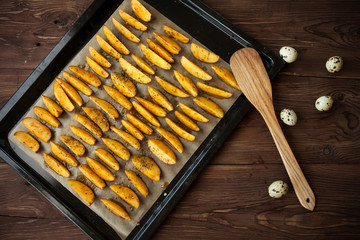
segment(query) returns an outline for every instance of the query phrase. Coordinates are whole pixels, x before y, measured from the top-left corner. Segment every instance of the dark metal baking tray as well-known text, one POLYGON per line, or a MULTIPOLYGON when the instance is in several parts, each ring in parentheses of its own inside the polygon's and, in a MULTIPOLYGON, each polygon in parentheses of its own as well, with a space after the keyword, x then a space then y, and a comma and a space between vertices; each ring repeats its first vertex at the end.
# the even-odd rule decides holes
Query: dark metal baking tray
MULTIPOLYGON (((17 155, 10 146, 8 138, 9 132, 33 103, 42 93, 65 66, 98 30, 109 17, 118 7, 122 1, 116 0, 97 0, 92 4, 34 71, 0 111, 0 156, 27 181, 74 223, 93 239, 120 239, 115 231, 71 193, 55 180, 43 169, 36 170, 17 155)), ((232 54, 239 49, 245 47, 253 47, 260 53, 271 80, 283 68, 284 62, 275 54, 241 31, 220 15, 200 1, 196 0, 146 0, 150 4, 165 16, 222 58, 228 62, 232 54)), ((184 194, 195 179, 247 113, 251 106, 244 96, 240 96, 213 130, 165 190, 166 195, 161 195, 130 234, 127 239, 147 239, 153 234, 184 194)))

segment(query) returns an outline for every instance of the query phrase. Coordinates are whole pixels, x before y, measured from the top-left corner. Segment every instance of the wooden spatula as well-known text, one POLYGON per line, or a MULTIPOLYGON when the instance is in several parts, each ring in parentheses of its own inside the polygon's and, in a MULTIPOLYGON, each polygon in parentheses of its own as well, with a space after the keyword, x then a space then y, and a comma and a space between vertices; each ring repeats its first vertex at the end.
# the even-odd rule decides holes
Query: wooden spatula
POLYGON ((259 55, 255 49, 251 48, 243 48, 233 54, 230 60, 230 65, 236 80, 242 91, 248 99, 260 113, 264 119, 268 127, 283 161, 285 167, 300 203, 305 208, 312 211, 315 206, 315 197, 303 173, 294 156, 277 120, 274 109, 273 104, 271 83, 266 70, 259 55))

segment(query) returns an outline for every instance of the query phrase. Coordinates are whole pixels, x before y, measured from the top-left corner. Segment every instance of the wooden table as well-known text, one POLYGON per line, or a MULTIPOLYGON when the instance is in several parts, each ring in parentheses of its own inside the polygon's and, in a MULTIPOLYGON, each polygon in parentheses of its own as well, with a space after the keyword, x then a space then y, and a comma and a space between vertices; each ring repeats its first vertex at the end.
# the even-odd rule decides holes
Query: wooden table
MULTIPOLYGON (((266 190, 272 181, 280 179, 290 182, 270 135, 261 117, 255 110, 251 110, 245 119, 237 128, 168 218, 153 237, 158 239, 360 239, 360 42, 360 1, 349 1, 329 0, 325 1, 251 0, 236 1, 203 0, 210 6, 274 52, 278 52, 281 46, 287 45, 295 47, 300 52, 297 62, 287 65, 274 81, 273 86, 275 110, 278 114, 283 108, 293 108, 298 116, 298 124, 292 127, 281 125, 296 157, 316 196, 316 207, 313 213, 301 208, 292 189, 283 199, 271 199, 266 190), (325 60, 334 55, 342 56, 345 63, 341 73, 331 74, 325 70, 325 60), (318 112, 314 106, 315 99, 323 95, 331 95, 336 101, 330 112, 318 112)), ((0 107, 5 103, 90 4, 90 0, 64 0, 60 1, 46 0, 13 1, 0 1, 0 107)), ((86 235, 65 217, 3 161, 0 161, 0 239, 87 239, 86 235)))

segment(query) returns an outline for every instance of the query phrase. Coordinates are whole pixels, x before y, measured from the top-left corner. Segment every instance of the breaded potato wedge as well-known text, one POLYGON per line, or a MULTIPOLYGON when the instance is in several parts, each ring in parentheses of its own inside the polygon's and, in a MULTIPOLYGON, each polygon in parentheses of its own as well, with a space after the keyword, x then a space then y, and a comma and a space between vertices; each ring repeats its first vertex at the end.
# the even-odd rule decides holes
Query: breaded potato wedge
POLYGON ((93 92, 91 88, 86 84, 82 81, 74 76, 64 71, 62 71, 62 75, 67 82, 79 91, 83 93, 85 95, 90 96, 93 92))
POLYGON ((199 60, 203 62, 209 63, 213 63, 217 62, 220 58, 218 55, 198 45, 194 43, 191 43, 190 49, 194 57, 199 60))
POLYGON ((136 88, 134 84, 128 79, 124 77, 121 74, 114 72, 111 73, 111 78, 113 83, 115 86, 124 96, 129 97, 134 97, 136 94, 136 88))
POLYGON ((102 138, 103 141, 106 146, 116 155, 122 159, 126 161, 128 161, 130 158, 130 153, 128 149, 119 142, 115 140, 108 138, 102 138))
POLYGON ((171 69, 171 64, 170 64, 156 53, 144 45, 145 44, 140 43, 140 47, 142 52, 146 59, 152 63, 160 68, 167 70, 171 69))
POLYGON ((170 119, 169 118, 165 118, 166 123, 169 125, 172 130, 182 138, 187 139, 185 140, 193 141, 195 140, 195 136, 191 134, 178 125, 170 119))
POLYGON ((220 78, 221 79, 226 83, 232 87, 236 89, 240 90, 240 88, 232 72, 227 69, 224 67, 216 65, 212 65, 211 67, 214 71, 220 78))
POLYGON ((204 116, 192 108, 182 103, 178 103, 180 104, 178 105, 182 110, 185 114, 194 120, 200 122, 209 122, 209 119, 208 119, 204 116))
POLYGON ((131 123, 138 129, 143 133, 147 135, 151 135, 153 131, 151 127, 144 123, 139 119, 133 115, 129 113, 126 114, 128 115, 126 115, 129 122, 131 123))
POLYGON ((131 123, 126 120, 121 120, 121 122, 125 129, 136 138, 139 140, 143 140, 144 139, 144 135, 142 134, 140 130, 139 130, 131 123))
POLYGON ((82 108, 88 117, 94 122, 105 132, 106 132, 109 130, 110 126, 109 122, 105 115, 99 110, 91 107, 82 107, 82 108))
POLYGON ((156 104, 149 101, 145 99, 139 97, 135 97, 140 103, 143 106, 153 114, 159 117, 165 117, 167 113, 166 112, 165 110, 156 104))
POLYGON ((110 68, 112 66, 111 64, 104 56, 91 46, 89 46, 89 52, 91 56, 97 63, 103 67, 108 68, 110 68))
POLYGON ((198 98, 194 98, 193 100, 198 106, 212 115, 216 117, 221 118, 224 116, 224 112, 223 111, 216 103, 209 99, 204 97, 196 97, 198 98))
POLYGON ((141 115, 151 124, 157 127, 159 127, 161 126, 160 123, 155 116, 154 116, 145 108, 139 103, 136 101, 132 101, 132 103, 136 111, 141 115))
POLYGON ((154 88, 150 86, 148 86, 148 92, 152 99, 158 104, 164 108, 169 111, 172 111, 174 109, 173 106, 166 96, 164 95, 160 92, 154 88))
POLYGON ((81 182, 76 180, 67 180, 68 183, 74 190, 90 207, 92 203, 93 203, 95 199, 95 195, 91 189, 88 186, 81 182))
POLYGON ((52 126, 56 128, 60 126, 61 125, 60 121, 49 112, 43 108, 36 106, 33 109, 33 111, 39 118, 47 123, 52 126))
POLYGON ((130 181, 141 194, 145 197, 147 197, 149 193, 149 191, 146 185, 142 179, 134 172, 129 170, 125 170, 125 173, 130 181))
POLYGON ((77 121, 83 126, 87 129, 93 134, 97 137, 99 137, 99 139, 102 135, 101 129, 91 120, 85 116, 81 114, 77 113, 75 114, 74 114, 73 118, 77 121))
POLYGON ((205 81, 208 81, 212 79, 212 76, 206 72, 201 68, 199 66, 192 62, 184 56, 182 56, 181 60, 181 64, 185 70, 195 77, 205 81))
POLYGON ((132 147, 138 150, 140 150, 141 146, 140 143, 135 137, 128 133, 115 127, 116 126, 111 126, 111 130, 113 131, 132 147))
POLYGON ((52 152, 56 157, 70 165, 74 167, 76 167, 78 166, 78 162, 75 157, 72 156, 69 152, 59 145, 52 141, 50 141, 50 147, 52 152))
POLYGON ((55 81, 53 87, 54 95, 56 99, 59 103, 65 110, 70 112, 74 110, 75 107, 67 95, 64 90, 61 86, 57 81, 55 81))
POLYGON ((59 78, 55 78, 56 82, 61 86, 69 98, 73 101, 79 106, 82 106, 83 102, 82 98, 76 90, 76 89, 71 86, 71 85, 59 78))
POLYGON ((114 170, 117 171, 121 168, 120 167, 119 163, 112 154, 104 149, 100 148, 98 148, 95 150, 95 154, 108 166, 114 170))
POLYGON ((100 200, 110 211, 119 216, 125 219, 129 221, 133 220, 131 218, 124 208, 118 204, 113 201, 109 200, 110 199, 105 199, 101 198, 100 200))
POLYGON ((190 118, 184 114, 178 111, 175 111, 175 115, 177 119, 187 127, 192 130, 196 131, 200 131, 200 129, 196 123, 190 118))
POLYGON ((196 86, 192 80, 178 71, 176 70, 174 70, 174 75, 176 79, 180 84, 184 90, 194 97, 198 96, 198 90, 196 86))
POLYGON ((131 0, 131 6, 134 13, 143 21, 148 22, 150 21, 152 16, 150 12, 137 0, 131 0))
POLYGON ((115 48, 119 53, 127 55, 131 52, 128 49, 115 35, 105 24, 103 27, 104 36, 105 35, 111 46, 115 48))
POLYGON ((140 42, 140 39, 128 29, 114 18, 112 18, 112 22, 116 29, 127 39, 131 41, 136 43, 140 42))
POLYGON ((149 139, 148 142, 148 146, 150 150, 158 159, 167 164, 172 165, 176 163, 176 156, 174 152, 163 142, 161 140, 155 139, 149 139))
POLYGON ((23 131, 18 131, 14 133, 14 137, 16 138, 22 143, 29 148, 34 152, 37 153, 40 147, 40 145, 38 141, 28 133, 23 131))
POLYGON ((21 120, 23 124, 31 133, 42 141, 44 142, 48 142, 51 138, 52 134, 50 129, 46 126, 41 123, 37 120, 33 118, 27 117, 21 120))
POLYGON ((70 136, 65 135, 61 135, 59 138, 73 153, 79 157, 82 157, 85 153, 85 146, 79 141, 70 136))
POLYGON ((136 55, 135 54, 131 54, 131 56, 134 61, 142 70, 151 75, 154 75, 155 73, 154 69, 145 61, 143 59, 136 55))
POLYGON ((174 85, 167 81, 157 76, 155 76, 155 79, 164 90, 170 94, 177 97, 183 97, 181 98, 189 97, 189 95, 174 85))
POLYGON ((107 42, 98 34, 96 34, 96 39, 101 49, 108 54, 113 57, 117 59, 120 59, 118 58, 122 57, 120 53, 113 47, 107 42))
POLYGON ((127 13, 120 9, 119 8, 118 12, 121 18, 128 24, 132 27, 136 29, 141 31, 145 31, 147 30, 147 26, 146 26, 127 13))
POLYGON ((70 173, 68 169, 61 163, 56 159, 49 155, 45 153, 43 153, 43 157, 48 166, 56 173, 61 176, 66 178, 70 176, 70 173))
POLYGON ((95 74, 91 72, 80 68, 76 66, 68 66, 69 70, 81 79, 87 83, 97 88, 102 84, 101 80, 95 74))
POLYGON ((86 57, 86 61, 90 68, 97 74, 101 77, 106 78, 110 77, 109 76, 109 73, 100 65, 95 61, 94 60, 87 56, 86 57))
POLYGON ((122 68, 130 78, 139 83, 146 84, 151 82, 151 78, 149 77, 134 66, 124 59, 120 57, 119 61, 120 65, 122 68))
POLYGON ((163 28, 165 32, 166 33, 170 36, 183 43, 187 43, 189 42, 189 38, 188 38, 182 34, 170 27, 166 25, 163 25, 163 28))
POLYGON ((110 189, 115 193, 123 200, 128 204, 137 209, 139 207, 140 203, 140 201, 138 197, 134 191, 129 188, 122 185, 113 184, 115 185, 110 185, 110 189))
POLYGON ((115 107, 111 104, 105 100, 99 98, 94 96, 90 96, 89 98, 99 107, 113 119, 116 120, 119 116, 119 114, 115 107))
POLYGON ((181 50, 181 48, 175 41, 168 37, 162 34, 155 32, 153 32, 153 35, 164 48, 171 53, 178 55, 181 50))
POLYGON ((183 146, 180 140, 175 135, 168 131, 162 128, 157 128, 156 131, 174 147, 178 152, 182 153, 183 151, 183 146))
POLYGON ((56 102, 49 98, 43 95, 41 95, 42 100, 44 104, 50 113, 55 117, 59 117, 63 112, 63 110, 56 102))
POLYGON ((106 85, 103 85, 104 88, 108 95, 123 107, 128 110, 131 110, 132 106, 131 102, 119 91, 116 89, 106 85))
POLYGON ((135 167, 136 168, 143 174, 150 179, 154 181, 159 181, 160 179, 161 171, 155 161, 148 157, 144 155, 134 155, 132 158, 132 162, 135 167))
POLYGON ((151 39, 149 38, 146 39, 146 40, 150 49, 160 56, 162 58, 166 60, 167 62, 172 63, 174 62, 174 59, 170 53, 165 49, 151 39))
POLYGON ((104 189, 106 187, 106 183, 93 171, 91 169, 88 165, 82 164, 80 164, 78 168, 87 179, 91 181, 94 185, 100 189, 104 189))
POLYGON ((88 132, 87 131, 76 126, 70 125, 69 127, 72 132, 83 141, 88 144, 90 145, 94 145, 96 141, 96 139, 88 132))
POLYGON ((215 87, 205 84, 201 82, 197 82, 197 86, 203 91, 209 94, 210 95, 217 97, 224 98, 230 98, 232 95, 233 94, 225 90, 215 87))

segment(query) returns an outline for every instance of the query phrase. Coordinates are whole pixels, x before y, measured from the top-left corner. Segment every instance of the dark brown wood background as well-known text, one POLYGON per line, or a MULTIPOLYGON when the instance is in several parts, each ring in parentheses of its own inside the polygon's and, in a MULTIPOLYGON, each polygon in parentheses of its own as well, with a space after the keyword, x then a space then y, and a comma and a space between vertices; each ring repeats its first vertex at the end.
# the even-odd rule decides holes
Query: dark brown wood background
MULTIPOLYGON (((316 207, 314 212, 309 212, 300 206, 292 189, 283 199, 271 199, 267 193, 267 187, 272 181, 280 179, 289 181, 276 148, 260 115, 253 109, 234 132, 154 236, 155 239, 345 239, 360 239, 360 35, 360 1, 318 0, 287 1, 253 0, 203 0, 210 6, 273 51, 277 53, 282 45, 294 46, 299 52, 298 61, 285 67, 273 83, 275 109, 278 113, 284 108, 293 108, 298 114, 298 124, 293 127, 282 125, 285 134, 316 196, 316 207), (342 56, 345 63, 341 73, 331 74, 325 70, 325 60, 334 55, 342 56), (316 98, 323 95, 332 95, 336 101, 330 112, 318 112, 314 106, 316 98)), ((91 0, 32 0, 26 1, 10 0, 0 2, 0 107, 6 102, 90 4, 91 0)), ((86 235, 65 217, 2 160, 0 160, 0 239, 87 239, 86 235)))

